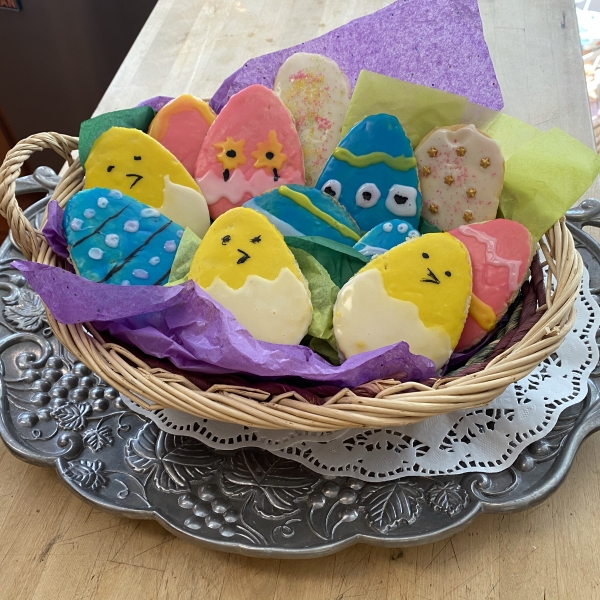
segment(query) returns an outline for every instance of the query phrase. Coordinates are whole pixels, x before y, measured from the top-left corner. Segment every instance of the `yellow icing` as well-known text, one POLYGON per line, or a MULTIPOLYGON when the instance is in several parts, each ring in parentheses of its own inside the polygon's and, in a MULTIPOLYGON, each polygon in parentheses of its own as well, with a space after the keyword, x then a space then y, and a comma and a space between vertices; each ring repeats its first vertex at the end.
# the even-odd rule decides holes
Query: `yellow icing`
POLYGON ((241 139, 236 141, 231 137, 227 137, 226 142, 217 142, 212 145, 217 149, 222 151, 217 154, 216 158, 222 165, 223 169, 232 170, 246 163, 246 158, 244 152, 245 140, 241 139), (228 156, 227 153, 232 151, 236 154, 233 156, 228 156))
POLYGON ((417 166, 415 157, 406 157, 402 155, 395 157, 383 152, 374 152, 363 155, 356 155, 344 148, 338 147, 333 152, 333 156, 340 161, 346 162, 352 166, 361 168, 370 166, 375 164, 384 163, 389 167, 395 170, 403 171, 407 171, 417 166))
POLYGON ((450 356, 453 348, 450 337, 443 326, 426 327, 420 319, 418 307, 411 302, 394 298, 387 294, 381 273, 376 269, 362 270, 346 284, 339 293, 335 307, 333 321, 334 333, 339 349, 346 358, 365 351, 373 350, 402 341, 407 343, 412 353, 426 356, 432 360, 438 369, 444 365, 450 356))
POLYGON ((93 145, 85 165, 86 173, 85 188, 99 187, 119 190, 123 193, 150 206, 160 209, 163 203, 164 178, 168 175, 172 183, 188 187, 199 193, 198 185, 180 162, 156 140, 139 130, 129 128, 113 127, 98 137, 93 145))
POLYGON ((269 280, 257 275, 248 275, 244 284, 238 289, 231 289, 218 275, 206 290, 209 295, 232 313, 240 324, 248 330, 256 339, 272 343, 287 344, 299 344, 307 332, 312 318, 312 308, 309 291, 304 283, 288 268, 284 266, 274 280, 269 280))
POLYGON ((481 328, 487 331, 491 331, 494 327, 497 321, 497 317, 495 312, 489 305, 485 303, 472 293, 469 310, 469 314, 481 328))
POLYGON ((315 206, 307 196, 284 185, 278 188, 279 193, 291 200, 309 212, 314 216, 325 222, 330 226, 334 228, 342 235, 355 241, 359 241, 360 236, 346 226, 339 222, 333 217, 315 206))
POLYGON ((193 259, 188 278, 197 282, 203 288, 207 290, 217 276, 230 288, 236 290, 241 289, 249 275, 255 275, 270 281, 275 280, 283 268, 287 268, 303 283, 304 279, 291 252, 285 243, 282 235, 264 216, 248 208, 238 207, 226 212, 216 219, 207 232, 193 259), (246 253, 249 257, 241 262, 246 253))
POLYGON ((148 135, 160 142, 164 137, 168 130, 170 118, 175 114, 182 112, 194 110, 197 111, 205 122, 210 126, 214 121, 216 116, 208 104, 190 94, 182 94, 167 104, 159 110, 150 124, 148 131, 148 135))
POLYGON ((381 273, 387 294, 393 298, 410 302, 417 306, 420 319, 426 328, 441 326, 449 335, 452 347, 456 346, 462 332, 468 309, 472 282, 471 267, 469 255, 464 245, 448 233, 431 233, 406 242, 371 260, 359 273, 374 269, 381 273), (439 284, 424 280, 434 280, 434 275, 439 284))
POLYGON ((281 170, 288 156, 282 152, 283 146, 278 141, 276 131, 272 130, 268 133, 268 142, 257 142, 257 150, 251 153, 252 157, 256 159, 254 166, 256 169, 265 168, 271 173, 273 169, 281 170), (269 153, 273 154, 270 158, 266 155, 269 153))

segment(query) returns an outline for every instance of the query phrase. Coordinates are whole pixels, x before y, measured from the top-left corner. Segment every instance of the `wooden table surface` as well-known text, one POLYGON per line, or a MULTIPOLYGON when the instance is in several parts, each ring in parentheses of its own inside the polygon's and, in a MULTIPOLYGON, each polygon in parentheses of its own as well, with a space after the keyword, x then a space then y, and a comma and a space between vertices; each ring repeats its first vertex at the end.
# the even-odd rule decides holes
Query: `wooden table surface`
MULTIPOLYGON (((435 545, 393 550, 359 545, 330 557, 303 561, 253 559, 208 550, 172 536, 154 522, 135 522, 99 512, 68 492, 52 470, 30 466, 12 457, 0 443, 0 599, 88 598, 242 600, 296 600, 507 599, 600 599, 600 553, 596 550, 600 536, 600 434, 583 443, 567 481, 555 495, 536 508, 514 515, 483 515, 467 530, 435 545)), ((151 95, 190 92, 208 98, 228 74, 248 58, 303 41, 387 4, 387 0, 160 0, 96 112, 127 107, 151 95)), ((592 147, 593 141, 573 0, 479 0, 485 32, 505 100, 505 112, 545 129, 556 125, 592 147)))

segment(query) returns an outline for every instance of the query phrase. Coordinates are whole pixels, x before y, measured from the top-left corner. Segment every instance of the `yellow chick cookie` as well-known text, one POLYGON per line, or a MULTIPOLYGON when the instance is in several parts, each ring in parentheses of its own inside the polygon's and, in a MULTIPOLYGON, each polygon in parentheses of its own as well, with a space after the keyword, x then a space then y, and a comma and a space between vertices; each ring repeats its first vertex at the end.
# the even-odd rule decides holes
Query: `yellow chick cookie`
POLYGON ((188 227, 200 237, 204 236, 210 224, 207 204, 195 181, 178 160, 169 151, 153 138, 139 130, 130 128, 112 127, 97 138, 93 145, 85 164, 86 176, 84 188, 106 188, 119 190, 124 194, 159 210, 164 216, 181 225, 188 227))
POLYGON ((376 257, 347 282, 339 292, 334 310, 333 325, 338 348, 346 358, 365 351, 376 349, 402 341, 407 342, 412 353, 429 357, 439 369, 446 363, 458 342, 466 320, 470 303, 472 279, 470 257, 464 245, 447 233, 433 233, 410 240, 376 257))
POLYGON ((306 334, 312 319, 312 305, 308 286, 292 254, 278 230, 262 215, 248 208, 238 207, 228 211, 216 219, 206 234, 193 259, 188 278, 193 280, 213 298, 232 313, 241 325, 247 329, 256 339, 279 344, 298 344, 306 334))

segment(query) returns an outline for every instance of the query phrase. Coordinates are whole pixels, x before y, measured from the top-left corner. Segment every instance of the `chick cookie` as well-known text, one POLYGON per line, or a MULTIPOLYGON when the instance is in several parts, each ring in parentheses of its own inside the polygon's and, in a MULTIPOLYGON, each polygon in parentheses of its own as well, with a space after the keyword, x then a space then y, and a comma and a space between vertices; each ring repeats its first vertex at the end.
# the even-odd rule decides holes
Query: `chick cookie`
POLYGON ((247 329, 256 339, 279 344, 298 344, 306 334, 312 319, 312 306, 309 288, 292 254, 278 230, 262 215, 248 208, 238 207, 228 211, 214 221, 199 247, 192 261, 189 276, 215 300, 232 313, 241 325, 247 329))
POLYGON ((422 213, 423 219, 440 230, 447 231, 466 224, 471 224, 495 219, 504 177, 504 161, 499 145, 492 139, 471 125, 457 125, 435 129, 424 138, 415 150, 423 202, 422 213))
POLYGON ((333 327, 339 350, 346 359, 361 352, 376 349, 404 341, 408 344, 412 353, 430 358, 438 370, 446 363, 459 340, 469 309, 472 279, 469 255, 464 245, 448 233, 436 233, 413 238, 376 257, 347 282, 340 291, 334 308, 333 327))

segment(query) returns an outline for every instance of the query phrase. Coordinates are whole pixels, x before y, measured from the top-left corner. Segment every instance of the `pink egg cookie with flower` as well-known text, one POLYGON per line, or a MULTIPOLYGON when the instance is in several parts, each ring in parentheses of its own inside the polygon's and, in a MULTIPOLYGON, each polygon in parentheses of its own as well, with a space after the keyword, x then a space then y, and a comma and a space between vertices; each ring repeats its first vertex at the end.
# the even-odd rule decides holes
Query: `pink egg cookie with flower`
POLYGON ((199 153, 194 172, 194 176, 207 201, 211 217, 215 219, 228 210, 242 204, 248 200, 278 186, 292 183, 304 185, 304 169, 302 148, 291 114, 279 98, 272 90, 260 85, 251 85, 231 97, 208 131, 199 153))
POLYGON ((462 351, 473 346, 492 330, 516 297, 521 286, 529 273, 529 268, 536 245, 526 228, 518 222, 506 219, 498 219, 481 223, 461 226, 448 232, 466 246, 470 256, 472 268, 472 297, 468 316, 460 339, 456 347, 456 351, 462 351))
POLYGON ((499 145, 491 138, 471 125, 456 125, 452 126, 436 128, 421 141, 415 151, 422 197, 422 218, 442 231, 449 231, 464 224, 477 223, 495 219, 504 180, 504 160, 499 145))

